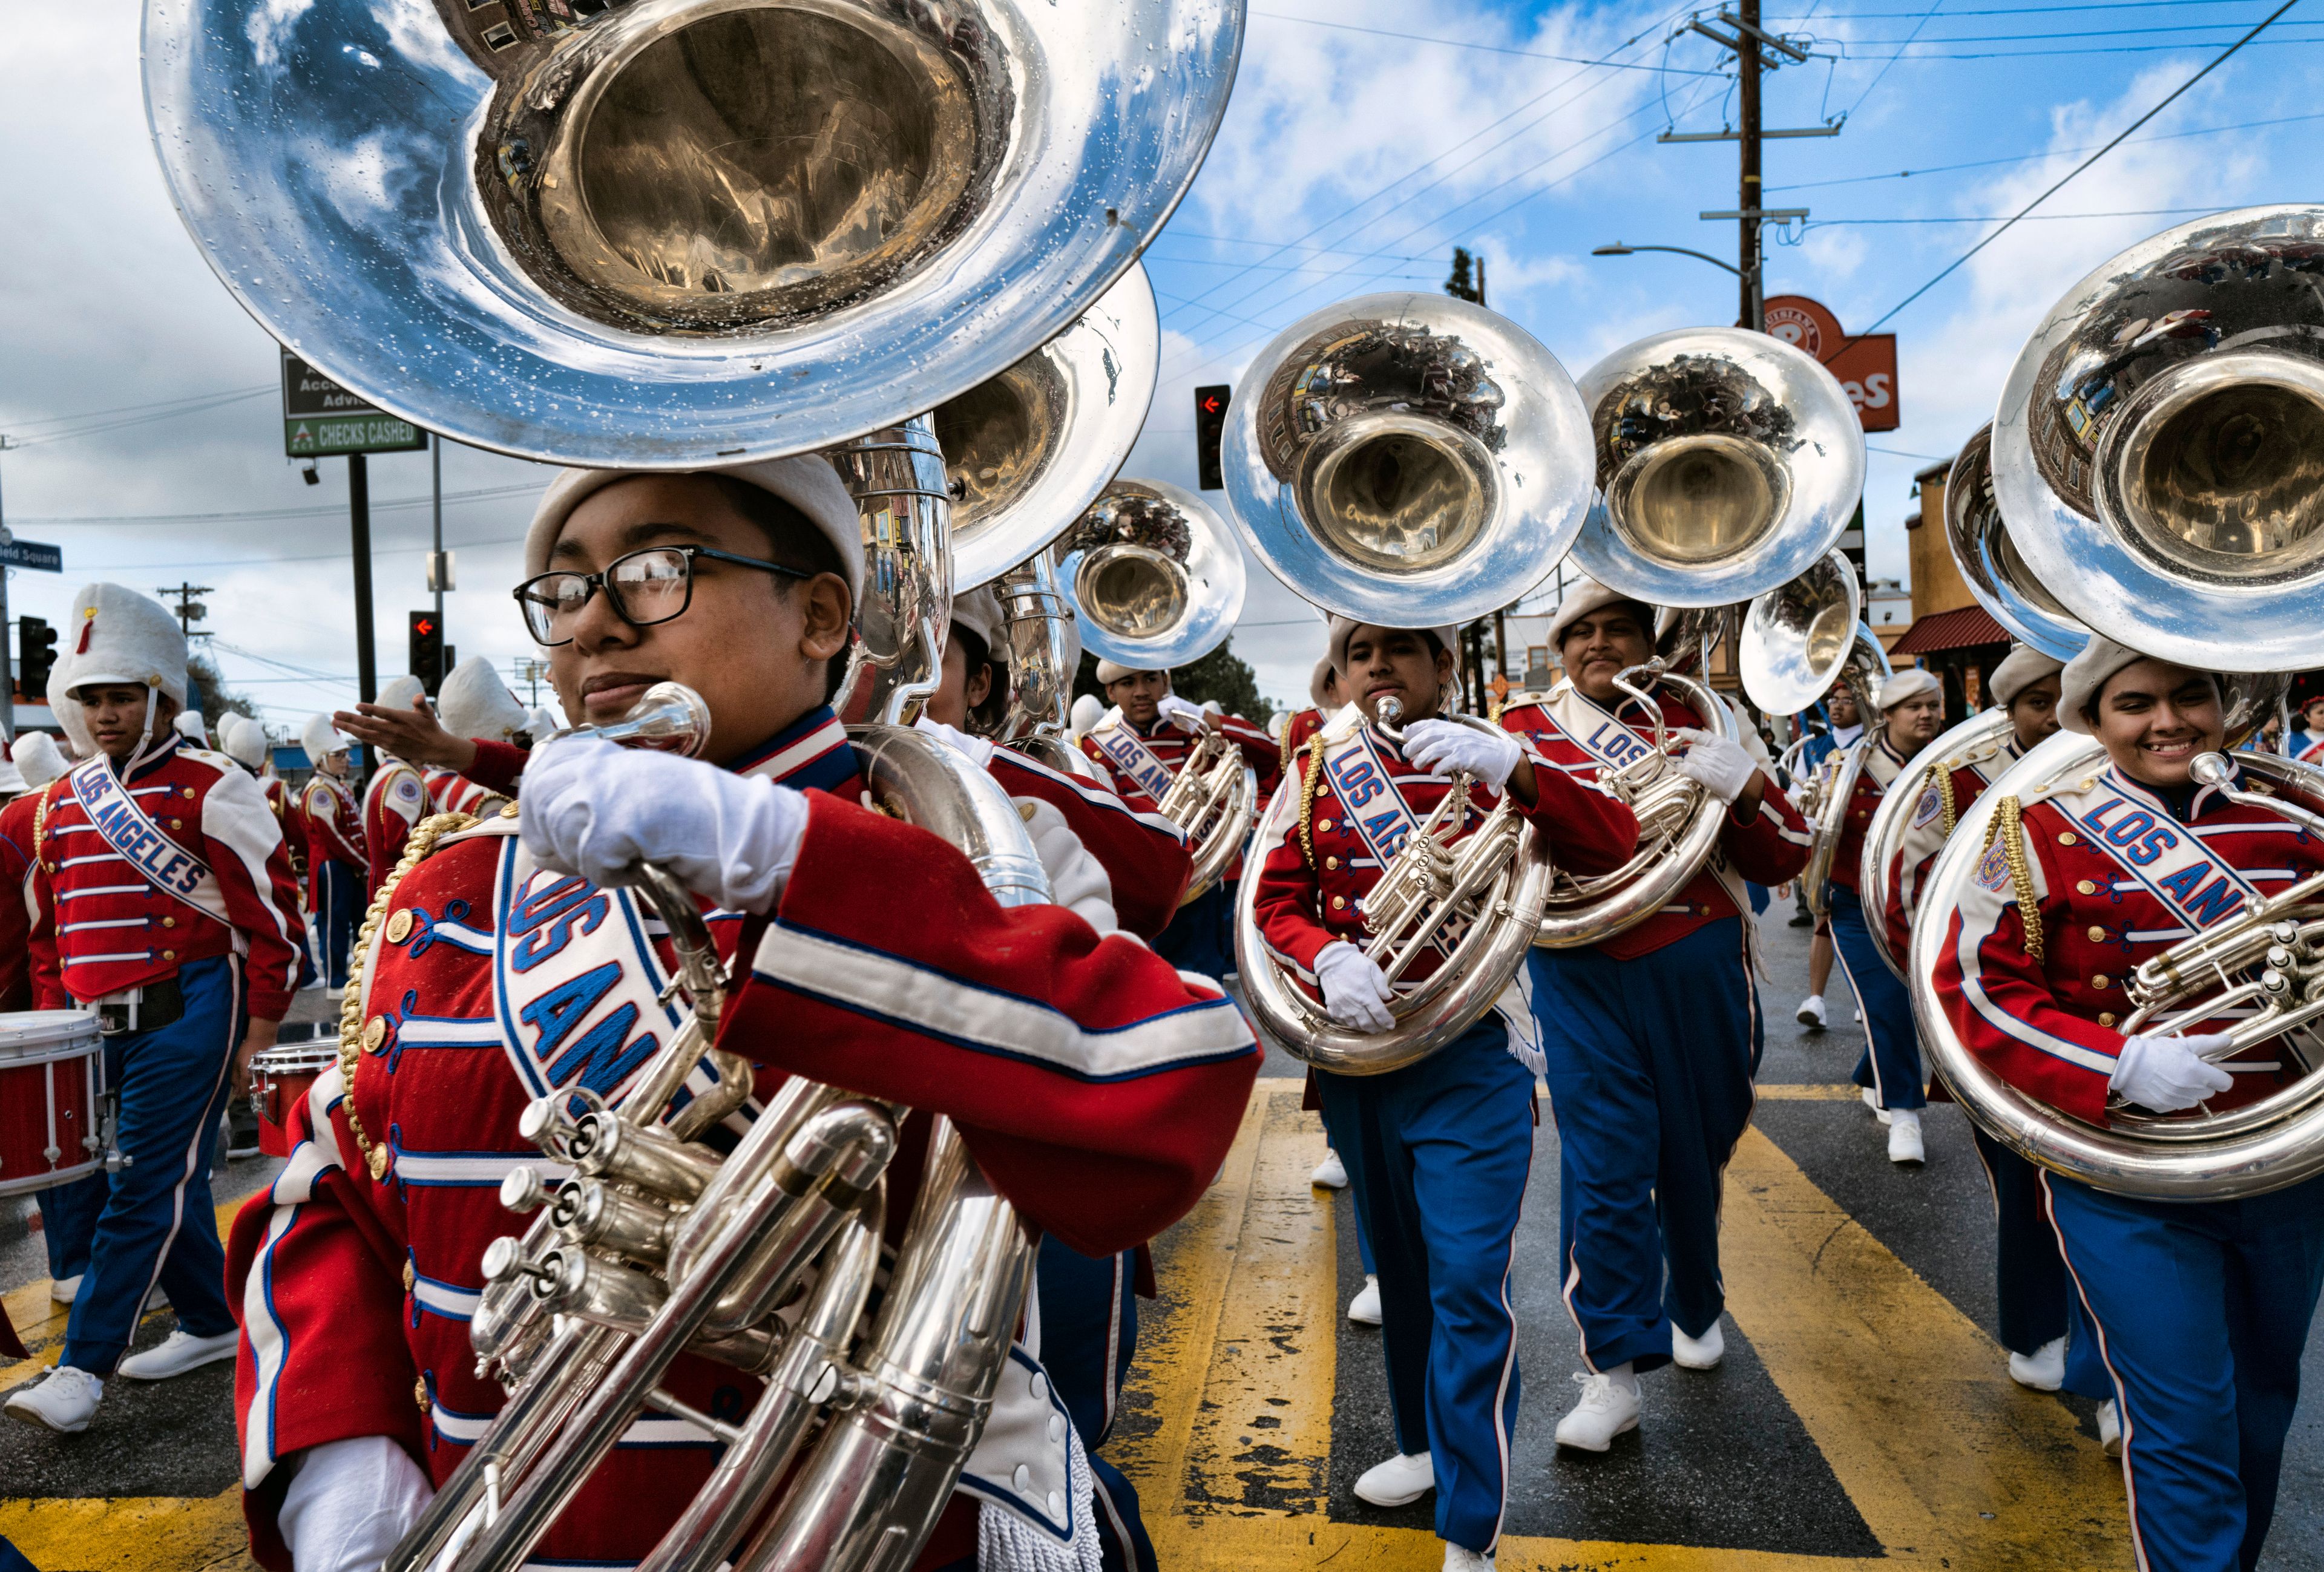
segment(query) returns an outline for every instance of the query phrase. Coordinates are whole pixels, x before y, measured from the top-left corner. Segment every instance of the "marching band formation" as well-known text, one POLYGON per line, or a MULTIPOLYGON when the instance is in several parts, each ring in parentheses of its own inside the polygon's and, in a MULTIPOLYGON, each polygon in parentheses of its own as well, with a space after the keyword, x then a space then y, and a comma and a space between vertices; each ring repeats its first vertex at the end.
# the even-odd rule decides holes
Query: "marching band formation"
POLYGON ((2323 774, 2244 747, 2324 646, 2292 585, 2314 556, 2324 211, 2257 208, 2181 225, 2099 267, 2045 321, 1948 486, 1951 541, 1979 601, 2022 641, 1952 729, 1933 673, 1889 667, 1836 540, 1860 502, 1864 446, 1847 396, 1816 360, 1757 332, 1708 326, 1642 339, 1574 380, 1517 325, 1461 299, 1367 295, 1286 327, 1242 376, 1222 451, 1228 507, 1120 473, 1151 400, 1159 336, 1138 256, 1192 178, 1231 85, 1240 8, 1141 0, 1062 26, 946 24, 934 9, 475 5, 395 33, 351 0, 251 25, 229 0, 152 11, 147 81, 164 170, 198 242, 260 321, 352 390, 466 442, 554 463, 512 593, 569 725, 522 707, 482 662, 307 723, 295 792, 259 727, 230 715, 213 750, 188 703, 185 638, 161 605, 113 584, 81 591, 50 693, 72 754, 26 739, 0 828, 0 1083, 48 1100, 33 1169, 68 1339, 6 1412, 66 1433, 103 1423, 106 1388, 231 1359, 252 1554, 295 1572, 537 1567, 1152 1570, 1136 1488, 1102 1454, 1153 1276, 1148 1244, 1202 1197, 1237 1133, 1266 1040, 1304 1061, 1332 1153, 1316 1181, 1351 1187, 1398 1448, 1354 1485, 1381 1506, 1431 1495, 1447 1569, 1489 1567, 1503 1527, 1520 1386, 1511 1280, 1553 1273, 1584 1362, 1555 1444, 1595 1453, 1653 1418, 1645 1374, 1721 1362, 1723 1173, 1751 1118, 1764 1034, 1756 912, 1795 883, 1819 921, 1810 1025, 1835 958, 1863 1012, 1862 1086, 1895 1163, 1922 1163, 1928 1099, 1962 1103, 1996 1200, 2001 1339, 2019 1383, 2102 1398, 2140 1567, 2252 1568, 2267 1531, 2323 1265, 2323 774), (1246 547, 1324 619, 1309 707, 1272 731, 1173 692, 1237 621, 1246 547), (357 216, 300 160, 261 158, 292 102, 366 106, 317 136, 387 138, 442 166, 440 194, 357 216), (1564 561, 1551 687, 1460 713, 1457 628, 1533 593, 1564 561), (220 1240, 211 1224, 211 1137, 230 1099, 255 1089, 286 1165, 220 1240), (1542 1082, 1560 1141, 1558 1259, 1523 1259, 1517 1242, 1542 1082), (276 1041, 302 986, 340 1011, 320 1053, 276 1041), (161 1293, 178 1327, 157 1349, 127 1351, 161 1293), (214 199, 263 161, 271 201, 214 199), (1168 37, 1174 71, 1116 69, 1168 37))

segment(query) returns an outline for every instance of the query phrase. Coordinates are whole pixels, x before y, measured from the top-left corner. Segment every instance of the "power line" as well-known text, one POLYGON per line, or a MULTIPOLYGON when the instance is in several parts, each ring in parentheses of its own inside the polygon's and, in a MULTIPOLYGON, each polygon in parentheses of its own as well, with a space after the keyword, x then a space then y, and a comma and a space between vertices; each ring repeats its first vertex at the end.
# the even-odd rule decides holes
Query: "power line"
MULTIPOLYGON (((141 527, 346 517, 347 508, 343 504, 290 509, 234 510, 171 514, 12 517, 13 523, 52 527, 93 527, 108 525, 141 527)), ((486 500, 522 494, 537 495, 541 488, 537 482, 501 487, 484 488, 444 493, 445 503, 486 500)), ((429 507, 432 496, 373 501, 372 511, 429 507)))
MULTIPOLYGON (((1802 190, 1929 175, 2038 161, 2092 151, 2089 145, 2069 148, 2048 149, 2025 154, 1854 177, 1768 186, 1769 190, 1802 190)), ((2133 139, 2131 144, 2143 144, 2324 119, 2324 113, 2312 113, 2246 122, 2200 127, 2133 139)))
MULTIPOLYGON (((2072 39, 2141 36, 2202 31, 2230 31, 2238 23, 2189 23, 2169 26, 2091 29, 2060 32, 2007 34, 1950 35, 1922 40, 1910 36, 1903 39, 1856 38, 1846 40, 1846 43, 1880 46, 1908 45, 1919 41, 1932 44, 2036 41, 2072 39)), ((2287 26, 2324 26, 2324 23, 2295 22, 2287 26)), ((2190 44, 2209 47, 2221 41, 2190 41, 2190 44)))
MULTIPOLYGON (((2031 59, 2178 51, 2210 46, 2191 40, 2186 43, 2167 43, 2019 51, 1992 51, 1887 56, 1849 57, 1867 60, 1904 59, 1914 62, 2031 59)), ((2324 39, 2260 40, 2255 47, 2317 47, 2324 39)), ((2239 41, 2234 48, 2242 48, 2244 41, 2239 41)))
POLYGON ((137 404, 117 406, 67 416, 36 418, 11 422, 12 427, 18 429, 30 426, 59 425, 161 409, 177 405, 248 396, 272 390, 273 383, 239 390, 230 390, 178 397, 137 404))
POLYGON ((1986 248, 2034 209, 2122 142, 2258 36, 2264 30, 2299 2, 2284 0, 2282 4, 2235 42, 2217 55, 2177 87, 2015 214, 1860 332, 1850 336, 1847 343, 1852 344, 1882 326, 1986 248))
MULTIPOLYGON (((79 571, 113 571, 150 568, 167 571, 230 566, 272 565, 321 561, 349 561, 352 556, 348 550, 324 553, 168 563, 131 562, 127 563, 78 565, 79 571)), ((512 536, 456 543, 454 549, 473 549, 521 542, 523 536, 512 536)), ((374 548, 374 556, 428 554, 431 548, 425 545, 401 547, 386 547, 374 548)))
MULTIPOLYGON (((1909 216, 1813 219, 1803 221, 1803 229, 1839 226, 1923 225, 2015 222, 2002 216, 1909 216)), ((2196 207, 2082 213, 2018 216, 2027 222, 2059 222, 2135 216, 2144 217, 2195 215, 2218 212, 2234 204, 2215 203, 2196 207)))
POLYGON ((270 386, 243 392, 212 396, 202 401, 188 401, 174 408, 11 440, 11 446, 27 447, 69 440, 206 411, 255 398, 275 391, 270 386))
MULTIPOLYGON (((2123 10, 2167 7, 2179 8, 2207 5, 2253 5, 2256 0, 2111 0, 2107 3, 1978 9, 1949 13, 1954 18, 1990 15, 2024 17, 2086 11, 2115 12, 2123 10)), ((1804 23, 1811 21, 1850 21, 1877 19, 1908 19, 1923 14, 1908 11, 1835 12, 1824 15, 1776 19, 1786 23, 1804 23)))
POLYGON ((1332 30, 1404 41, 1423 42, 1454 48, 1590 66, 1605 65, 1609 69, 1669 72, 1676 75, 1722 76, 1722 72, 1686 69, 1658 65, 1613 62, 1443 37, 1391 31, 1253 9, 1251 15, 1332 30))

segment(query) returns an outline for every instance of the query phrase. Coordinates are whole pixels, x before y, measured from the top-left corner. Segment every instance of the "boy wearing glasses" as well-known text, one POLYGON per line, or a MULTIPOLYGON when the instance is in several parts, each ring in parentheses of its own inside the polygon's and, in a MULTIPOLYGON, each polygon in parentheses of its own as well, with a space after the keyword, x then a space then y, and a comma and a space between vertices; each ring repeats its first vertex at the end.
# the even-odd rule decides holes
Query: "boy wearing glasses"
MULTIPOLYGON (((789 1071, 916 1108, 890 1181, 890 1215, 900 1229, 929 1117, 950 1115, 989 1177, 1035 1226, 1093 1255, 1145 1240, 1191 1206, 1227 1151, 1257 1063, 1254 1040, 1231 1001, 1058 906, 1001 908, 960 851, 925 832, 868 810, 846 732, 830 709, 863 570, 856 507, 825 461, 802 457, 681 474, 568 471, 549 488, 527 539, 529 578, 517 593, 567 713, 586 725, 618 720, 655 681, 678 680, 703 694, 713 722, 702 760, 576 739, 538 749, 525 772, 521 819, 500 815, 445 841, 395 886, 360 964, 355 1072, 327 1074, 291 1121, 295 1156, 269 1195, 237 1219, 229 1271, 244 1325, 237 1393, 253 1552, 268 1567, 376 1564, 488 1425, 504 1393, 477 1374, 467 1335, 486 1246, 525 1222, 498 1204, 501 1179, 541 1157, 516 1131, 518 1115, 534 1098, 586 1090, 617 1103, 677 1020, 659 997, 669 964, 644 909, 617 887, 641 860, 667 867, 696 892, 738 978, 719 1043, 759 1062, 762 1099, 789 1071)), ((646 1555, 711 1471, 716 1443, 683 1423, 649 1417, 609 1457, 535 1550, 537 1558, 627 1563, 646 1555)), ((919 1564, 943 1567, 976 1555, 979 1511, 1004 1512, 1079 1548, 1093 1510, 1074 1430, 1034 1417, 988 1430, 1006 1456, 977 1455, 919 1564)), ((698 1411, 740 1419, 757 1396, 756 1379, 687 1356, 663 1385, 698 1411)))

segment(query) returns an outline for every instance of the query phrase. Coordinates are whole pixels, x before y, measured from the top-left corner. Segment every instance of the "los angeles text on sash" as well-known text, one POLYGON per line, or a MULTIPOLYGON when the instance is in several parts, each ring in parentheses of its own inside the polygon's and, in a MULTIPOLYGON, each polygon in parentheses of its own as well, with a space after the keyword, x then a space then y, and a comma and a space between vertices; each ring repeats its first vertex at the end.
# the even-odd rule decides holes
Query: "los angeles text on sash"
POLYGON ((112 772, 107 759, 100 756, 83 762, 71 772, 72 788, 102 840, 155 888, 207 915, 226 921, 226 906, 206 863, 161 832, 112 772))

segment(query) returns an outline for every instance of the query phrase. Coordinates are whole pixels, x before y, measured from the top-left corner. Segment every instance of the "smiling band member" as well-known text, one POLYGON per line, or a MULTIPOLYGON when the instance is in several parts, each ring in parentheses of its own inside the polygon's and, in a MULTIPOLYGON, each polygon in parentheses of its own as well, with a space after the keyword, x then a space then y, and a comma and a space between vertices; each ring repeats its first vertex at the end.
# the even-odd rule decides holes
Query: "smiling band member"
POLYGON ((1925 1157, 1919 1110, 1926 1105, 1925 1082, 1908 994, 1877 951, 1867 922, 1882 920, 1881 914, 1865 914, 1858 891, 1863 838, 1882 797, 1914 756, 1935 738, 1943 713, 1940 678, 1922 668, 1906 668, 1884 684, 1877 697, 1878 722, 1846 810, 1831 871, 1829 919, 1838 960, 1861 1007, 1867 1045, 1851 1077, 1865 1091, 1865 1100, 1888 1124, 1887 1152, 1894 1163, 1920 1163, 1925 1157))
MULTIPOLYGON (((2017 1089, 2083 1122, 2103 1126, 2125 1111, 2233 1110, 2291 1084, 2279 1043, 2263 1042, 2211 1063, 2230 1043, 2221 1022, 2190 1022, 2187 1035, 2124 1034, 2126 975, 2148 958, 2324 867, 2316 837, 2264 807, 2236 804, 2190 778, 2191 760, 2223 745, 2222 703, 2216 678, 2095 638, 2064 671, 2061 723, 2102 743, 2107 762, 2042 795, 2002 805, 1997 835, 1961 890, 1932 982, 1966 1047, 2017 1089)), ((2160 1201, 2115 1195, 2046 1171, 2038 1178, 2072 1282, 2091 1320, 2120 1405, 2121 1448, 2137 1565, 2176 1572, 2251 1572, 2268 1531, 2309 1329, 2324 1277, 2324 1179, 2239 1200, 2160 1201)))
MULTIPOLYGON (((1671 1361, 1708 1370, 1723 1357, 1718 1229, 1724 1168, 1750 1117, 1763 1030, 1752 974, 1747 879, 1771 886, 1795 876, 1806 863, 1811 833, 1804 819, 1742 745, 1712 733, 1674 688, 1653 690, 1667 726, 1688 744, 1675 768, 1727 804, 1716 850, 1674 899, 1634 927, 1589 948, 1530 951, 1532 994, 1561 1147, 1561 1280, 1588 1368, 1578 1403, 1556 1428, 1559 1444, 1598 1452, 1638 1422, 1638 1374, 1671 1361)), ((1526 739, 1552 768, 1583 781, 1641 758, 1652 748, 1653 715, 1615 681, 1654 657, 1654 611, 1585 577, 1566 592, 1548 632, 1567 678, 1545 697, 1505 710, 1501 724, 1526 739)))
MULTIPOLYGON (((934 1116, 951 1116, 991 1183, 1037 1227, 1093 1256, 1141 1243, 1191 1206, 1225 1156, 1256 1067, 1256 1045, 1231 1001, 1187 981, 1131 937, 1101 935, 1063 906, 1000 906, 961 851, 923 830, 868 809, 849 736, 830 708, 864 570, 856 507, 825 462, 807 456, 684 474, 566 471, 545 493, 528 536, 521 606, 566 712, 590 725, 621 718, 657 680, 686 683, 706 700, 712 728, 699 760, 575 737, 539 749, 524 771, 521 812, 440 840, 392 886, 361 965, 352 1084, 333 1068, 292 1117, 290 1167, 235 1222, 229 1274, 244 1316, 238 1412, 253 1550, 265 1566, 376 1564, 503 1402, 468 1345, 486 1245, 525 1223, 498 1203, 500 1179, 540 1156, 518 1133, 518 1114, 537 1096, 584 1088, 618 1103, 677 1016, 660 996, 669 963, 643 907, 616 886, 640 860, 662 865, 695 892, 742 980, 724 1010, 719 1045, 756 1062, 764 1099, 788 1071, 915 1109, 888 1183, 891 1234, 911 1215, 919 1149, 934 1116)), ((965 1564, 983 1541, 1096 1547, 1086 1467, 1043 1382, 1002 1390, 1037 1407, 991 1422, 919 1565, 965 1564)), ((598 1468, 534 1552, 541 1562, 627 1565, 647 1553, 698 1490, 717 1454, 710 1435, 647 1416, 598 1468)), ((731 1368, 681 1356, 663 1384, 687 1404, 731 1418, 750 1408, 758 1383, 731 1368)))
POLYGON ((235 1341, 209 1186, 217 1125, 230 1092, 245 1085, 250 1056, 272 1046, 297 982, 298 910, 282 833, 254 780, 228 757, 195 747, 171 724, 188 699, 187 644, 179 621, 159 602, 115 584, 93 584, 78 592, 50 690, 81 758, 38 795, 32 836, 30 961, 37 1008, 92 1010, 104 1039, 106 1083, 115 1091, 118 1162, 76 1198, 76 1206, 102 1197, 59 1365, 40 1384, 18 1388, 6 1401, 9 1415, 67 1432, 88 1429, 108 1379, 161 1380, 233 1356, 235 1341), (161 1346, 124 1357, 156 1286, 168 1294, 179 1325, 161 1346))
MULTIPOLYGON (((1365 1472, 1354 1488, 1377 1505, 1402 1505, 1434 1488, 1446 1568, 1481 1568, 1496 1544, 1507 1498, 1507 1461, 1520 1393, 1509 1283, 1512 1248, 1534 1145, 1534 1079, 1541 1067, 1521 1003, 1497 1007, 1449 1045, 1402 1069, 1367 1077, 1317 1071, 1328 1126, 1347 1169, 1379 1267, 1384 1349, 1398 1454, 1365 1472)), ((1392 1030, 1394 990, 1365 951, 1364 897, 1406 839, 1441 802, 1456 768, 1474 777, 1463 839, 1507 793, 1542 834, 1558 864, 1593 873, 1618 868, 1636 843, 1637 821, 1615 798, 1535 760, 1518 738, 1436 718, 1454 672, 1451 630, 1391 630, 1333 619, 1332 657, 1356 707, 1335 714, 1294 761, 1295 775, 1271 804, 1256 846, 1255 923, 1273 958, 1344 1027, 1363 1033, 1392 1030), (1378 730, 1381 703, 1393 697, 1401 707, 1402 744, 1378 730)), ((1434 972, 1440 955, 1423 954, 1400 982, 1408 988, 1434 972)))
MULTIPOLYGON (((1201 707, 1174 694, 1168 671, 1135 669, 1101 659, 1096 674, 1112 707, 1081 741, 1084 751, 1108 771, 1113 786, 1125 801, 1143 812, 1156 807, 1206 731, 1220 733, 1238 748, 1257 776, 1259 802, 1267 802, 1280 777, 1281 756, 1276 740, 1241 717, 1207 715, 1201 707)), ((1243 861, 1239 854, 1218 881, 1179 910, 1156 942, 1157 950, 1182 969, 1205 976, 1224 977, 1234 970, 1232 916, 1243 861)))

